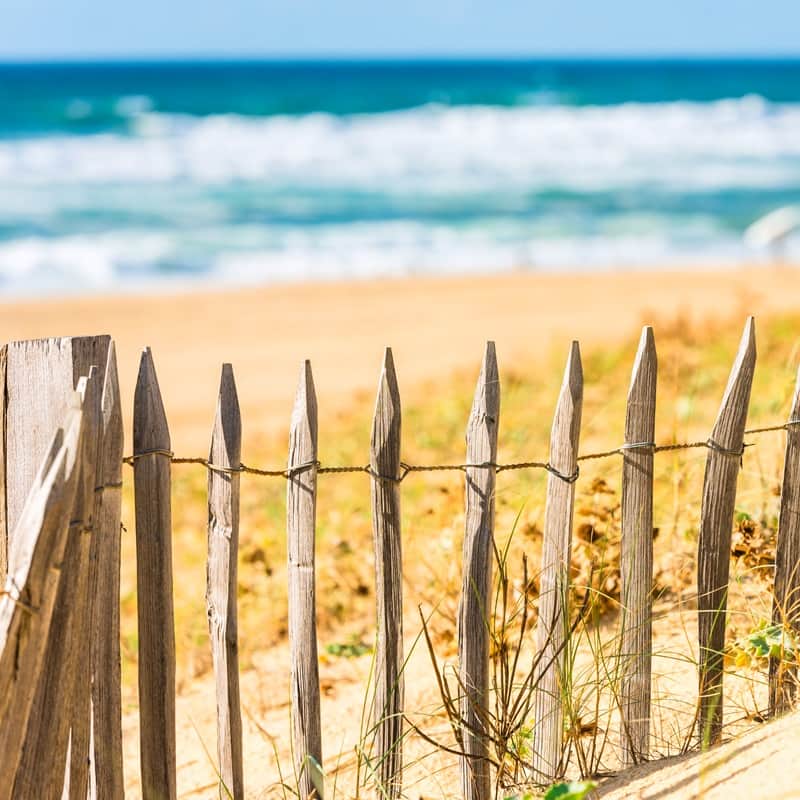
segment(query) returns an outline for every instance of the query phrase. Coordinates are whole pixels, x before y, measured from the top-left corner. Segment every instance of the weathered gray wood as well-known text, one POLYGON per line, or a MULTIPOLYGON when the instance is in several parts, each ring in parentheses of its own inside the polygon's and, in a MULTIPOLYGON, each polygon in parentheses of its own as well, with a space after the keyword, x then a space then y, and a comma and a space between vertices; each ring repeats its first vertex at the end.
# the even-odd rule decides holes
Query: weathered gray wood
MULTIPOLYGON (((772 617, 774 623, 793 631, 796 636, 800 636, 800 423, 800 369, 798 375, 788 424, 776 552, 773 610, 772 617)), ((769 675, 769 701, 771 714, 780 714, 790 710, 797 694, 797 667, 788 660, 771 659, 769 675)))
POLYGON ((67 538, 67 532, 73 509, 83 455, 81 399, 75 396, 73 408, 68 411, 63 429, 58 429, 18 520, 14 536, 16 545, 0 600, 0 800, 10 800, 14 796, 14 784, 21 757, 30 715, 44 662, 67 538))
POLYGON ((731 541, 737 479, 756 356, 754 319, 747 320, 739 348, 710 438, 704 480, 698 548, 699 695, 698 735, 702 744, 716 743, 721 737, 723 713, 723 655, 725 636, 731 541))
POLYGON ((242 737, 238 663, 237 570, 240 500, 239 489, 239 473, 223 471, 239 469, 241 461, 241 416, 232 365, 223 364, 219 395, 210 448, 209 462, 221 469, 210 469, 208 477, 208 553, 206 601, 216 690, 217 722, 217 745, 220 780, 220 796, 244 800, 242 737))
POLYGON ((136 527, 138 630, 139 642, 138 676, 140 717, 140 750, 142 793, 144 800, 176 800, 175 685, 175 646, 172 561, 170 434, 150 349, 146 348, 142 354, 134 399, 133 430, 134 476, 136 527))
POLYGON ((103 382, 110 337, 103 336, 69 337, 10 342, 7 346, 6 361, 6 435, 5 439, 7 474, 6 490, 7 530, 13 532, 37 470, 50 445, 54 431, 61 425, 72 400, 72 396, 80 377, 88 375, 90 366, 98 367, 98 379, 103 382))
POLYGON ((460 706, 462 743, 461 774, 462 795, 467 800, 488 800, 492 796, 487 723, 487 710, 489 703, 489 666, 490 604, 492 572, 497 444, 500 408, 500 387, 494 341, 487 343, 466 432, 467 456, 466 480, 465 501, 466 505, 461 594, 458 621, 459 672, 461 688, 460 706))
POLYGON ((376 578, 377 638, 375 662, 375 694, 373 716, 375 739, 373 757, 377 767, 378 786, 375 793, 380 800, 399 798, 402 790, 403 750, 402 746, 404 686, 403 673, 403 618, 401 523, 399 486, 401 445, 401 403, 391 349, 387 347, 379 382, 370 444, 371 492, 376 578))
POLYGON ((293 752, 299 796, 301 800, 321 797, 322 791, 320 767, 322 763, 319 678, 315 610, 315 539, 317 452, 317 404, 310 362, 306 361, 302 367, 290 427, 287 492, 287 531, 289 602, 288 630, 291 662, 293 752))
POLYGON ((6 496, 7 492, 6 477, 6 375, 7 353, 8 347, 4 344, 0 349, 0 583, 5 582, 8 564, 7 557, 8 532, 7 523, 6 496))
POLYGON ((534 780, 540 783, 549 783, 562 773, 563 714, 563 695, 570 687, 564 678, 570 622, 568 602, 574 498, 583 393, 583 372, 578 342, 572 342, 552 425, 550 447, 550 465, 558 474, 551 471, 548 477, 536 641, 539 660, 536 671, 532 767, 534 780))
MULTIPOLYGON (((96 461, 100 421, 100 400, 101 388, 97 367, 91 367, 85 383, 79 382, 79 392, 83 390, 83 448, 80 474, 66 540, 61 572, 45 655, 45 661, 29 717, 22 757, 15 779, 14 796, 17 800, 61 798, 71 732, 77 711, 83 711, 89 696, 89 676, 84 667, 84 654, 88 649, 86 617, 88 610, 88 561, 93 522, 96 461)), ((73 742, 73 750, 85 745, 84 759, 88 757, 88 736, 86 741, 73 742)), ((15 554, 16 542, 12 542, 11 554, 15 554)))
POLYGON ((92 769, 89 800, 121 800, 124 795, 121 698, 120 609, 120 569, 123 426, 115 348, 113 342, 109 347, 102 398, 102 448, 98 471, 95 513, 94 535, 90 552, 90 596, 93 600, 91 613, 92 705, 92 769))
POLYGON ((627 403, 623 457, 621 529, 621 645, 622 677, 620 690, 621 726, 621 749, 624 763, 628 765, 646 761, 649 754, 652 642, 653 504, 653 469, 655 428, 657 360, 653 329, 647 325, 643 330, 632 374, 627 403))

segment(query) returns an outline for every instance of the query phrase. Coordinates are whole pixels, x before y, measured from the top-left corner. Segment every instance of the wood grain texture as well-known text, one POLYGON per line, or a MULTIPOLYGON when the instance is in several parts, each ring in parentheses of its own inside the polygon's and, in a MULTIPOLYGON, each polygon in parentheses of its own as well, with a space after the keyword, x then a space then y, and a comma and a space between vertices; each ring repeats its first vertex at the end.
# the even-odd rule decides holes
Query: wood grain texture
POLYGON ((377 766, 378 786, 375 794, 381 800, 399 798, 402 790, 403 750, 402 746, 404 686, 403 673, 403 613, 400 493, 399 484, 401 449, 401 402, 391 349, 387 347, 379 382, 370 443, 371 497, 376 579, 377 632, 375 666, 375 691, 372 726, 375 732, 373 758, 377 766))
POLYGON ((90 595, 93 599, 92 612, 91 670, 92 676, 91 704, 92 708, 92 772, 90 776, 90 800, 99 799, 120 800, 124 795, 121 695, 120 608, 120 557, 121 535, 122 463, 124 440, 122 413, 115 346, 112 342, 109 348, 102 397, 102 448, 98 470, 93 545, 90 551, 90 595))
MULTIPOLYGON (((218 767, 220 778, 219 796, 244 800, 244 788, 238 654, 237 593, 237 571, 240 503, 239 473, 210 469, 208 473, 208 555, 206 601, 216 690, 218 767)), ((240 410, 232 365, 223 364, 217 407, 212 433, 209 457, 210 463, 225 469, 236 469, 240 466, 242 431, 240 410)))
MULTIPOLYGON (((100 385, 97 367, 90 367, 88 378, 79 380, 78 391, 82 395, 83 425, 81 468, 65 546, 60 577, 45 655, 45 661, 31 710, 21 759, 14 783, 14 797, 23 800, 61 798, 71 734, 76 714, 88 702, 89 684, 88 672, 83 670, 84 654, 88 649, 86 617, 88 609, 88 561, 93 522, 96 457, 100 423, 100 385)), ((88 737, 86 742, 76 744, 75 749, 85 743, 84 759, 88 757, 88 737)), ((17 546, 13 543, 12 554, 17 546)))
POLYGON ((721 736, 723 713, 723 663, 732 527, 741 452, 756 358, 754 319, 750 317, 746 322, 740 345, 711 435, 705 470, 698 549, 699 697, 698 734, 702 744, 717 743, 721 736), (716 447, 734 453, 721 452, 716 447))
POLYGON ((0 494, 0 583, 4 582, 7 574, 8 560, 7 555, 8 535, 6 500, 7 491, 6 472, 6 409, 7 405, 6 388, 6 371, 8 346, 4 344, 0 349, 0 494))
POLYGON ((12 800, 15 778, 20 762, 30 715, 43 666, 53 615, 69 525, 74 507, 76 490, 84 452, 81 401, 76 395, 73 407, 67 413, 63 428, 57 430, 20 515, 15 533, 16 545, 5 584, 5 594, 0 595, 0 800, 12 800))
POLYGON ((624 764, 629 765, 647 760, 649 752, 652 644, 653 511, 653 448, 646 446, 655 440, 657 358, 653 330, 648 326, 643 329, 633 369, 627 401, 625 432, 625 445, 646 445, 623 450, 621 517, 621 645, 622 677, 620 693, 621 725, 621 750, 624 764))
POLYGON ((500 389, 498 369, 494 342, 487 342, 466 432, 467 464, 486 465, 466 468, 465 502, 466 506, 462 572, 463 576, 458 618, 458 645, 461 692, 460 704, 462 744, 461 773, 462 794, 465 800, 488 800, 492 796, 488 732, 486 728, 489 699, 489 672, 490 606, 495 508, 495 491, 497 447, 500 407, 500 389))
MULTIPOLYGON (((791 629, 796 636, 800 635, 800 425, 794 423, 800 419, 800 369, 798 373, 789 419, 791 424, 787 427, 786 446, 777 537, 773 606, 772 617, 774 623, 791 629)), ((781 714, 791 709, 797 693, 797 666, 787 660, 771 659, 769 674, 769 701, 771 714, 781 714)))
POLYGON ((289 601, 288 629, 291 663, 291 685, 293 750, 298 791, 301 800, 322 797, 321 775, 322 755, 315 593, 315 540, 317 457, 317 403, 310 362, 306 361, 302 367, 290 427, 287 491, 287 533, 289 601))
POLYGON ((539 660, 536 671, 536 686, 534 694, 534 720, 532 770, 534 781, 548 784, 562 773, 563 706, 563 692, 568 691, 569 684, 564 680, 567 640, 570 625, 568 599, 575 484, 563 478, 574 475, 576 471, 583 396, 583 375, 579 344, 573 341, 568 358, 551 430, 549 463, 560 475, 550 473, 548 477, 536 641, 539 660))
POLYGON ((169 430, 151 353, 148 347, 142 354, 134 398, 133 429, 134 477, 136 524, 138 632, 139 642, 138 677, 140 717, 140 750, 142 793, 144 800, 176 800, 175 687, 175 647, 171 526, 171 471, 169 430))

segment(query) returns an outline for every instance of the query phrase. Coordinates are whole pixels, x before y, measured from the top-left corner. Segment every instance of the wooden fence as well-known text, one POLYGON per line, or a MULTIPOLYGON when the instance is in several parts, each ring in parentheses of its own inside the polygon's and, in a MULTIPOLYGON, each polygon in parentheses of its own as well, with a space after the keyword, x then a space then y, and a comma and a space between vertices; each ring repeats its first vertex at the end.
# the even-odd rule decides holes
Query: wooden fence
MULTIPOLYGON (((391 352, 387 350, 380 374, 368 466, 344 469, 319 465, 317 447, 317 405, 310 363, 303 363, 292 417, 287 469, 259 470, 241 464, 241 419, 232 367, 224 364, 208 459, 175 459, 151 352, 143 351, 134 400, 133 455, 123 460, 123 430, 114 344, 105 336, 9 343, 0 354, 0 380, 5 388, 0 461, 0 569, 5 587, 0 599, 0 798, 123 798, 120 687, 119 600, 121 472, 124 460, 133 465, 136 519, 141 787, 147 799, 176 798, 175 657, 171 531, 171 461, 198 461, 208 469, 208 563, 207 604, 216 691, 221 795, 244 798, 236 601, 240 473, 286 478, 292 733, 299 797, 321 796, 323 763, 315 610, 315 524, 317 476, 323 472, 362 471, 370 475, 375 559, 377 637, 372 714, 379 797, 399 798, 402 793, 404 722, 401 482, 411 471, 448 468, 463 470, 466 479, 462 585, 458 621, 461 792, 469 800, 487 800, 493 795, 488 720, 495 477, 506 469, 547 469, 548 475, 534 681, 532 780, 544 785, 563 774, 564 712, 570 630, 569 576, 575 484, 582 459, 622 456, 620 746, 627 764, 648 759, 650 737, 654 455, 661 450, 703 446, 707 451, 698 548, 699 690, 697 735, 704 744, 718 742, 721 732, 728 576, 736 489, 756 356, 753 319, 748 320, 710 438, 704 442, 658 446, 655 441, 657 359, 653 330, 644 328, 632 373, 623 445, 604 454, 578 456, 584 379, 578 343, 571 344, 553 421, 548 461, 497 464, 500 391, 494 344, 487 345, 467 426, 467 450, 464 464, 422 467, 402 463, 400 395, 391 352)), ((767 430, 785 429, 787 437, 775 575, 774 621, 800 632, 800 381, 788 421, 767 430)), ((788 709, 795 695, 795 671, 776 660, 770 668, 770 706, 775 713, 788 709)))

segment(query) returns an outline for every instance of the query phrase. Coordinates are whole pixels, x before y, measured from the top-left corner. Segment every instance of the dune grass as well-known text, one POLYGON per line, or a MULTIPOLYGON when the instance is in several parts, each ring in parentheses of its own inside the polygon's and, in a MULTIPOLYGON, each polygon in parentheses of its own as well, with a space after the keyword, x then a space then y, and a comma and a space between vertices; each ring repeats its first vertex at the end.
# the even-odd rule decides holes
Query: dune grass
MULTIPOLYGON (((672 697, 671 683, 678 662, 690 673, 697 661, 696 629, 693 613, 694 567, 705 451, 690 450, 657 454, 655 469, 655 558, 656 612, 670 621, 654 625, 669 627, 674 639, 655 655, 653 737, 658 753, 676 753, 685 743, 695 697, 672 697), (675 644, 676 619, 682 628, 675 644)), ((608 728, 598 722, 614 677, 604 672, 604 655, 613 650, 613 630, 600 626, 600 616, 612 626, 618 592, 620 457, 583 463, 575 507, 574 582, 598 598, 595 623, 576 638, 585 655, 572 654, 576 667, 568 718, 577 735, 570 742, 583 777, 602 771, 604 742, 582 743, 585 733, 608 736, 608 728)), ((366 652, 374 637, 374 589, 367 475, 320 475, 318 486, 317 592, 320 651, 325 659, 366 652)), ((430 610, 429 633, 438 657, 454 657, 463 519, 463 477, 462 473, 413 473, 402 483, 405 617, 419 628, 417 606, 430 610)), ((745 320, 739 318, 698 323, 683 319, 653 321, 659 357, 656 439, 660 443, 705 439, 713 423, 745 320)), ((254 656, 284 639, 287 625, 284 480, 242 476, 239 612, 241 668, 246 670, 254 656)), ((739 481, 736 540, 742 545, 732 569, 728 640, 733 642, 755 630, 770 615, 771 555, 774 545, 783 457, 783 433, 750 436, 739 481)), ((173 471, 175 604, 179 691, 211 668, 205 613, 206 472, 197 466, 176 466, 173 471)), ((533 364, 505 364, 499 351, 501 394, 499 461, 546 460, 551 419, 569 343, 565 341, 533 364)), ((396 364, 403 401, 403 460, 413 464, 458 463, 464 459, 464 433, 481 354, 476 352, 475 371, 456 373, 439 382, 403 389, 403 364, 396 364)), ((629 378, 639 332, 632 330, 625 343, 584 350, 585 390, 581 452, 607 450, 621 444, 629 378)), ((521 573, 510 576, 516 593, 535 593, 544 511, 545 473, 529 470, 499 474, 497 484, 497 543, 512 566, 528 560, 531 578, 523 587, 521 573)), ((800 315, 757 321, 758 356, 748 428, 786 420, 800 354, 800 315)), ((320 396, 319 456, 324 465, 367 463, 373 396, 358 395, 346 413, 329 414, 320 396)), ((136 635, 134 531, 131 474, 127 472, 124 499, 122 638, 126 701, 135 705, 136 635)), ((249 452, 247 420, 243 420, 246 462, 273 467, 286 462, 286 437, 276 437, 258 452, 249 452)), ((743 719, 763 706, 763 665, 740 662, 736 668, 758 688, 738 712, 743 719)), ((209 397, 209 428, 216 398, 209 397)), ((510 741, 508 753, 523 745, 510 741)))

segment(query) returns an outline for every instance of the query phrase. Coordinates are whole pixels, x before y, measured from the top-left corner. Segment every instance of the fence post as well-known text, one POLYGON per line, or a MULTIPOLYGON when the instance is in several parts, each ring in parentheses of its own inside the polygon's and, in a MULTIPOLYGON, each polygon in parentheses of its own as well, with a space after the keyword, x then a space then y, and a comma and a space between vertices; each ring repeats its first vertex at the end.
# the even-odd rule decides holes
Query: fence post
POLYGON ((8 555, 7 550, 9 537, 6 501, 7 491, 6 465, 7 461, 6 426, 7 406, 6 402, 7 392, 7 367, 8 345, 4 344, 0 349, 0 412, 0 462, 0 583, 5 583, 8 565, 8 555))
MULTIPOLYGON (((800 423, 800 369, 798 375, 788 424, 777 539, 772 622, 793 632, 796 638, 800 633, 800 423)), ((769 679, 769 702, 771 714, 776 715, 789 711, 797 692, 797 666, 781 659, 771 658, 770 662, 769 679)))
MULTIPOLYGON (((14 786, 14 799, 44 800, 60 797, 69 773, 70 734, 75 714, 83 704, 84 692, 88 701, 89 685, 88 676, 80 673, 83 651, 85 647, 84 624, 88 608, 88 560, 93 514, 97 440, 99 433, 100 388, 96 367, 89 370, 88 378, 80 382, 78 391, 83 394, 83 448, 80 473, 66 541, 59 582, 42 671, 28 722, 23 751, 14 786)), ((13 559, 16 545, 12 540, 10 551, 13 559)), ((83 757, 88 758, 88 742, 83 757)))
POLYGON ((467 462, 466 475, 465 501, 466 507, 463 549, 463 575, 458 622, 458 647, 461 696, 460 703, 462 747, 461 770, 462 795, 467 800, 489 800, 491 796, 488 723, 490 608, 492 570, 497 443, 500 407, 500 389, 495 344, 491 341, 487 343, 466 432, 467 462))
POLYGON ((647 760, 649 752, 652 642, 653 506, 653 470, 656 402, 657 359, 653 330, 648 325, 643 330, 633 369, 627 405, 623 454, 621 531, 621 588, 622 610, 621 655, 623 671, 620 696, 621 716, 621 747, 624 764, 629 765, 647 760))
POLYGON ((375 665, 375 694, 373 714, 376 747, 374 757, 377 764, 379 784, 375 792, 379 800, 393 800, 400 797, 402 786, 403 746, 402 748, 404 684, 403 676, 402 561, 399 477, 401 449, 401 403, 391 349, 386 348, 378 389, 370 445, 371 493, 376 576, 377 642, 375 665))
POLYGON ((710 438, 704 480, 698 550, 699 703, 698 734, 703 746, 720 740, 723 718, 723 654, 725 638, 727 598, 730 562, 730 550, 737 481, 743 447, 743 439, 756 358, 754 319, 750 317, 746 322, 740 345, 710 438))
POLYGON ((240 500, 239 494, 241 453, 241 416, 232 366, 226 363, 222 368, 219 394, 210 447, 208 482, 208 553, 206 601, 216 689, 217 723, 217 746, 220 782, 219 796, 243 800, 244 790, 242 751, 242 732, 238 664, 237 578, 240 500))
POLYGON ((293 748, 299 799, 322 798, 323 787, 319 681, 315 611, 315 538, 317 451, 317 404, 310 362, 305 361, 302 368, 291 420, 288 465, 287 496, 287 548, 288 552, 289 612, 288 628, 291 664, 293 748))
POLYGON ((14 534, 15 545, 5 581, 5 592, 0 597, 0 800, 11 800, 31 711, 42 673, 67 538, 67 532, 74 508, 76 491, 84 452, 81 401, 77 396, 62 428, 57 430, 20 514, 14 534))
POLYGON ((569 579, 574 499, 574 483, 577 477, 577 459, 583 395, 583 372, 578 342, 572 342, 552 425, 550 448, 550 471, 548 477, 536 641, 539 661, 536 669, 532 770, 536 783, 548 783, 559 776, 562 770, 563 716, 563 692, 569 690, 563 679, 567 656, 569 625, 569 579))
POLYGON ((109 346, 102 397, 102 451, 98 469, 94 532, 90 557, 90 591, 93 598, 91 635, 92 713, 90 800, 98 799, 121 800, 124 795, 121 696, 120 597, 121 498, 122 490, 123 425, 115 347, 113 341, 109 346))
POLYGON ((171 445, 166 416, 150 350, 146 348, 142 353, 134 398, 133 437, 137 567, 137 594, 139 646, 138 675, 140 715, 140 749, 142 792, 143 800, 176 800, 175 699, 175 648, 171 532, 171 445))

